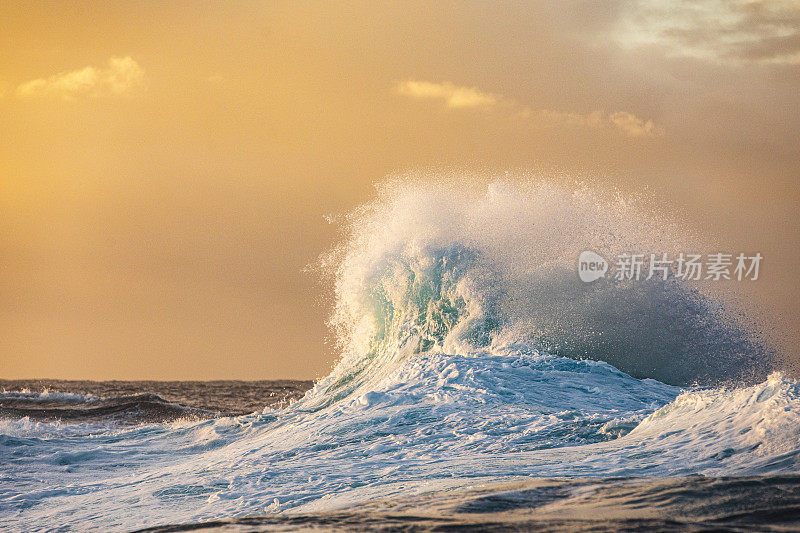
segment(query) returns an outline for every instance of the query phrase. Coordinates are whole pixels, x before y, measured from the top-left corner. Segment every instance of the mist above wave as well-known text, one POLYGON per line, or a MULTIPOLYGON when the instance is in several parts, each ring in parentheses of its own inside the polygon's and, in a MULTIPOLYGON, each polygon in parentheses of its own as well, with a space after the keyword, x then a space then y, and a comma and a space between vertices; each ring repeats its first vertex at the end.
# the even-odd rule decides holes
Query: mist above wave
POLYGON ((431 350, 462 356, 519 342, 564 357, 602 360, 637 378, 649 377, 672 384, 762 381, 774 365, 774 354, 739 317, 727 312, 720 303, 690 283, 678 278, 625 281, 606 279, 584 284, 577 275, 577 258, 584 249, 612 258, 621 253, 671 253, 694 250, 684 231, 656 216, 647 214, 617 195, 603 195, 585 187, 572 188, 545 182, 525 184, 492 183, 483 190, 471 190, 456 183, 433 183, 414 180, 395 180, 379 186, 377 199, 348 216, 344 243, 323 258, 323 265, 335 281, 335 310, 331 320, 344 356, 332 374, 318 385, 328 402, 369 386, 406 358, 431 350))

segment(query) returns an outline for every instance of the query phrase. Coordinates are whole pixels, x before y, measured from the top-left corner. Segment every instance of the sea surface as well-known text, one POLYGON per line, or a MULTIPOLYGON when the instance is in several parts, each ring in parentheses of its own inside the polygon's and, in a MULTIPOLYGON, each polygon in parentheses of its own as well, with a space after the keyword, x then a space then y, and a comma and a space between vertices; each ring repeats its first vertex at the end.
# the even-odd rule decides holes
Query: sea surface
POLYGON ((310 381, 281 380, 271 381, 98 381, 38 380, 0 380, 0 419, 10 420, 26 418, 33 421, 57 423, 108 422, 124 425, 140 424, 145 422, 164 423, 177 420, 204 419, 239 416, 262 411, 265 407, 276 408, 284 407, 302 397, 314 384, 310 381))
POLYGON ((336 296, 329 326, 336 341, 338 361, 331 373, 315 382, 123 382, 1 381, 0 390, 0 531, 107 531, 216 529, 226 531, 329 529, 358 530, 489 530, 618 531, 797 530, 800 520, 800 389, 754 321, 708 287, 675 279, 580 282, 575 269, 579 252, 588 248, 608 258, 625 250, 667 252, 698 245, 666 221, 650 218, 620 199, 544 184, 523 186, 500 183, 467 194, 462 187, 401 182, 382 185, 375 201, 348 216, 342 242, 317 265, 336 296))

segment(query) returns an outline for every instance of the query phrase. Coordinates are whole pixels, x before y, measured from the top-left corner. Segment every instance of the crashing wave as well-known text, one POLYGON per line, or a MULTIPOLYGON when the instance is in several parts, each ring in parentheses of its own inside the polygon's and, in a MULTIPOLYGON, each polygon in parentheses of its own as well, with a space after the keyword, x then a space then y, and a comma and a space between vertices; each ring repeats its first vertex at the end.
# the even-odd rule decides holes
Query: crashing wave
POLYGON ((345 243, 322 261, 335 280, 336 307, 332 322, 344 355, 332 374, 317 386, 319 406, 373 384, 403 360, 425 351, 465 355, 510 343, 522 343, 539 350, 576 359, 588 358, 607 362, 635 377, 682 385, 763 380, 775 365, 775 355, 755 334, 699 287, 677 278, 624 281, 605 279, 585 284, 577 277, 576 262, 581 250, 592 250, 608 258, 624 252, 649 253, 673 252, 691 246, 673 225, 644 215, 622 199, 604 197, 585 189, 574 190, 545 183, 525 187, 493 182, 484 193, 471 193, 443 184, 392 182, 380 188, 378 199, 350 216, 345 243))

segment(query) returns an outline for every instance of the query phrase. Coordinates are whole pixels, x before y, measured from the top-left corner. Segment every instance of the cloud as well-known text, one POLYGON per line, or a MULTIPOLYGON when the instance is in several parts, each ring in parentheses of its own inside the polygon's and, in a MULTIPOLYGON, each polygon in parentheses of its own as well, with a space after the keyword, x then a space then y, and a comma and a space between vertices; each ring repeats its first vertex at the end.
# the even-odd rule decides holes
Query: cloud
POLYGON ((595 129, 615 129, 629 137, 663 136, 663 129, 659 127, 651 120, 644 120, 627 111, 617 111, 608 115, 601 110, 596 110, 588 114, 569 113, 543 109, 538 112, 539 121, 549 125, 569 127, 581 127, 595 129))
POLYGON ((19 85, 16 90, 16 95, 21 98, 50 97, 59 97, 71 100, 80 97, 99 97, 126 96, 132 94, 144 85, 144 71, 130 56, 120 58, 116 57, 109 59, 107 68, 97 68, 90 66, 77 70, 59 74, 46 78, 35 79, 19 85))
POLYGON ((629 136, 636 137, 653 135, 659 133, 659 131, 651 120, 644 121, 633 114, 625 111, 617 111, 608 117, 609 122, 629 136))
POLYGON ((609 115, 600 110, 596 110, 588 114, 541 109, 536 111, 525 105, 497 94, 485 92, 473 87, 456 86, 448 82, 438 83, 414 80, 408 80, 397 85, 397 89, 400 94, 411 98, 443 101, 448 108, 495 107, 536 125, 570 127, 578 127, 594 129, 615 129, 630 137, 654 136, 663 134, 663 130, 651 120, 644 120, 627 111, 617 111, 609 115))
POLYGON ((622 19, 616 35, 618 42, 627 47, 648 46, 654 45, 666 49, 669 55, 688 57, 722 63, 746 63, 750 62, 800 64, 800 3, 796 0, 698 0, 691 2, 676 0, 668 0, 660 2, 642 2, 631 4, 631 9, 622 19))
POLYGON ((468 108, 493 106, 499 102, 499 96, 483 92, 475 88, 454 85, 449 82, 436 83, 424 81, 409 80, 398 84, 397 90, 400 94, 417 99, 430 99, 443 101, 449 108, 468 108))
POLYGON ((607 125, 607 121, 603 112, 598 110, 586 115, 572 112, 563 112, 545 109, 538 111, 538 117, 542 123, 549 125, 580 127, 584 127, 596 129, 601 129, 607 125))

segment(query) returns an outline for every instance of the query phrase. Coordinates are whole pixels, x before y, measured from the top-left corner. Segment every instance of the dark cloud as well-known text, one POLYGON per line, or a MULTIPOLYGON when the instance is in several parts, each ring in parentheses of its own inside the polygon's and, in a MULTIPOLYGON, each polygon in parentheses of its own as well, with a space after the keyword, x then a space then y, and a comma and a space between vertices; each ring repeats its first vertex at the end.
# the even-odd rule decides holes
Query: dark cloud
POLYGON ((650 3, 633 4, 621 17, 626 23, 620 36, 624 42, 637 42, 641 44, 657 44, 673 55, 684 55, 714 61, 766 61, 796 64, 800 63, 798 40, 800 36, 800 4, 787 0, 735 1, 702 0, 694 2, 684 2, 670 1, 656 4, 650 3))

